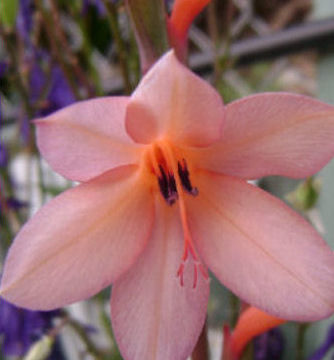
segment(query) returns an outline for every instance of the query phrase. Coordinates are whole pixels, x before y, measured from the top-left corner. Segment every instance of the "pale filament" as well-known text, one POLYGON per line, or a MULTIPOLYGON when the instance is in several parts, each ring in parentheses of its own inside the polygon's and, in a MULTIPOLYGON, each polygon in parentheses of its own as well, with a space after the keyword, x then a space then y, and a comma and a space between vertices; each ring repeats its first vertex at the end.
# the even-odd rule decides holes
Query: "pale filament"
POLYGON ((150 161, 156 175, 161 174, 161 170, 158 162, 157 155, 160 151, 166 163, 165 166, 170 167, 175 179, 175 182, 178 195, 178 201, 180 214, 184 237, 184 244, 183 253, 180 266, 177 272, 177 275, 180 279, 181 286, 184 286, 184 271, 186 262, 189 258, 190 255, 194 262, 194 271, 193 288, 196 288, 198 279, 198 269, 205 279, 208 279, 208 273, 206 267, 201 262, 194 245, 189 228, 187 218, 186 208, 184 199, 185 195, 181 181, 178 175, 178 164, 174 155, 171 145, 163 141, 155 144, 150 152, 150 161))

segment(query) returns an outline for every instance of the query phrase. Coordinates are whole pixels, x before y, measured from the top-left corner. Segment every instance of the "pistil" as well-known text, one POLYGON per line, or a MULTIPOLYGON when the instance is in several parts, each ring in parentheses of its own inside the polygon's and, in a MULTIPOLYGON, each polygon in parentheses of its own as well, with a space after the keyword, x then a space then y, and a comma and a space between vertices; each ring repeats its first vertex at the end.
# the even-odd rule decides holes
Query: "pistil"
POLYGON ((184 243, 183 254, 181 258, 181 263, 177 272, 177 276, 179 277, 181 286, 184 286, 184 273, 186 264, 191 258, 194 266, 193 279, 193 288, 196 288, 198 279, 198 273, 201 273, 205 279, 208 279, 208 275, 206 267, 201 262, 194 245, 188 225, 185 201, 185 191, 194 196, 198 195, 198 190, 192 186, 190 179, 190 175, 185 158, 181 161, 177 161, 171 145, 166 142, 158 142, 152 149, 150 157, 153 170, 157 177, 160 190, 163 196, 169 205, 173 205, 177 199, 178 202, 180 214, 184 237, 184 243))

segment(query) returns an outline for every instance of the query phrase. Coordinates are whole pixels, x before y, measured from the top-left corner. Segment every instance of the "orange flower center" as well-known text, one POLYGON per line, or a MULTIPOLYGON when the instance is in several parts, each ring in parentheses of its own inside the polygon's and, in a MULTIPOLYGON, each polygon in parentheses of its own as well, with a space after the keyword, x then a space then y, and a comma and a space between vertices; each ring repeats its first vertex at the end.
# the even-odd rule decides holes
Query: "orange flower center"
POLYGON ((178 199, 178 203, 184 238, 184 248, 180 266, 176 274, 180 279, 181 286, 184 286, 184 273, 186 261, 192 260, 194 267, 194 274, 193 287, 195 288, 197 284, 199 271, 203 275, 205 279, 208 279, 207 269, 202 263, 195 248, 189 229, 185 201, 185 194, 189 194, 193 196, 198 196, 198 189, 192 185, 191 176, 186 159, 179 155, 168 141, 164 140, 153 143, 148 150, 146 158, 150 172, 154 174, 157 180, 161 195, 171 207, 178 199))
POLYGON ((173 205, 179 197, 179 192, 182 197, 183 191, 194 196, 198 195, 198 190, 192 186, 187 163, 185 159, 179 160, 177 161, 171 146, 167 143, 155 143, 150 152, 151 169, 157 178, 160 191, 167 204, 173 205))

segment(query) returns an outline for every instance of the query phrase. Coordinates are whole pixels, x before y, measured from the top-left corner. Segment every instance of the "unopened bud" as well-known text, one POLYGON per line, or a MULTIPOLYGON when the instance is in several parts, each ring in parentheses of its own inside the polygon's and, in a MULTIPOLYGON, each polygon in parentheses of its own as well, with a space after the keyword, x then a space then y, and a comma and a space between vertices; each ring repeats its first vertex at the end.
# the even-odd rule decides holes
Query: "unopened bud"
POLYGON ((315 206, 318 199, 321 187, 321 183, 319 179, 308 178, 306 181, 301 184, 292 192, 286 195, 286 199, 298 210, 302 211, 306 211, 311 209, 315 206))

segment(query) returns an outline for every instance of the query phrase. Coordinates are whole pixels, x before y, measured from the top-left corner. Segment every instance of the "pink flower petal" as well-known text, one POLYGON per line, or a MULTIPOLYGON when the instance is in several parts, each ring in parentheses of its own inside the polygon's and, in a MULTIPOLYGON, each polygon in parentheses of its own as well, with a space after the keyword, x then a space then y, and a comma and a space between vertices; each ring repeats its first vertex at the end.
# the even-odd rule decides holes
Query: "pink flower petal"
POLYGON ((138 87, 132 95, 127 109, 126 122, 127 131, 134 140, 139 143, 149 143, 158 138, 166 136, 175 142, 180 142, 192 146, 206 146, 220 139, 222 125, 224 117, 224 107, 220 95, 207 83, 195 75, 177 60, 172 50, 159 60, 142 79, 138 87))
POLYGON ((107 286, 131 266, 143 249, 151 233, 153 218, 153 202, 149 189, 140 182, 134 167, 123 167, 107 173, 89 182, 78 186, 65 192, 48 203, 24 226, 11 247, 5 264, 1 287, 1 295, 7 300, 19 306, 32 309, 45 310, 59 307, 91 296, 107 286))
POLYGON ((306 177, 320 170, 334 155, 334 107, 313 99, 303 96, 284 93, 268 93, 255 95, 233 102, 226 107, 226 121, 224 125, 223 137, 221 141, 210 148, 196 153, 196 166, 235 176, 246 178, 257 178, 268 175, 279 175, 297 178, 306 177))
POLYGON ((316 320, 325 317, 334 312, 334 254, 310 224, 282 202, 256 187, 248 184, 242 180, 216 174, 210 174, 204 171, 196 174, 196 185, 200 191, 197 198, 189 198, 188 208, 190 228, 202 258, 222 283, 228 287, 245 301, 273 315, 286 319, 305 321, 316 320))
POLYGON ((197 287, 193 289, 193 268, 191 262, 186 265, 184 287, 181 286, 177 273, 183 250, 183 236, 177 208, 168 206, 160 202, 157 215, 157 220, 152 237, 148 245, 136 264, 116 282, 112 289, 111 308, 112 324, 118 345, 125 360, 184 360, 189 356, 195 345, 204 323, 209 292, 209 283, 202 276, 198 277, 197 287))
POLYGON ((44 158, 48 161, 55 171, 70 179, 77 181, 85 181, 99 175, 104 172, 121 165, 125 165, 137 163, 140 155, 139 146, 132 141, 126 133, 124 125, 125 112, 128 101, 128 97, 105 97, 76 103, 45 118, 36 121, 38 146, 44 158))

